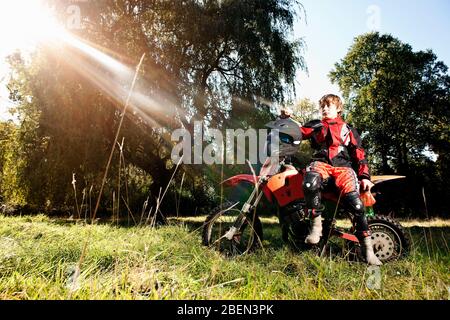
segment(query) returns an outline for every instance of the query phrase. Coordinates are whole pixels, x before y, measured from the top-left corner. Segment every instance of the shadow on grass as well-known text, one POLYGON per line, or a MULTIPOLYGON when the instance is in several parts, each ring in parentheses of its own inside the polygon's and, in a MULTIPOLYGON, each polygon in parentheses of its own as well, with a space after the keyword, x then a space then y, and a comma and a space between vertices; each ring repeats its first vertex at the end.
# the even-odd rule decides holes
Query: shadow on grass
MULTIPOLYGON (((263 221, 263 242, 264 246, 276 249, 282 248, 285 244, 281 237, 281 229, 278 223, 267 222, 263 221)), ((200 238, 202 231, 203 225, 203 221, 183 221, 181 222, 174 222, 186 226, 190 232, 198 232, 200 238)))
MULTIPOLYGON (((51 223, 62 226, 66 226, 81 225, 79 226, 88 225, 99 225, 130 229, 138 227, 150 227, 149 223, 144 223, 134 222, 133 220, 129 221, 125 218, 118 221, 114 220, 113 222, 110 218, 98 218, 92 223, 88 218, 87 220, 83 219, 58 218, 51 218, 51 223)), ((157 222, 154 227, 162 227, 171 223, 165 222, 157 222)))

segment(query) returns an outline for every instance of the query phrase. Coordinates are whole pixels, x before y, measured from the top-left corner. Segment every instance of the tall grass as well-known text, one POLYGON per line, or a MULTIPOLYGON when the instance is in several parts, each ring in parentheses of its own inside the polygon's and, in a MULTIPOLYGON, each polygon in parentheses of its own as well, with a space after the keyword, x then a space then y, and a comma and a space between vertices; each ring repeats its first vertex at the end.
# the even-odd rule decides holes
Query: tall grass
POLYGON ((82 221, 52 220, 44 216, 28 217, 0 217, 0 299, 448 299, 449 274, 448 227, 434 228, 412 227, 408 229, 415 244, 410 256, 402 260, 383 265, 380 270, 381 279, 379 289, 370 289, 367 285, 370 275, 365 265, 360 263, 351 263, 341 258, 320 257, 310 252, 294 253, 281 244, 279 228, 274 219, 263 220, 265 235, 264 250, 233 259, 225 258, 215 251, 201 246, 199 227, 201 219, 170 219, 167 226, 156 228, 140 226, 129 227, 106 224, 89 225, 82 221), (90 235, 89 249, 83 255, 83 242, 90 235))

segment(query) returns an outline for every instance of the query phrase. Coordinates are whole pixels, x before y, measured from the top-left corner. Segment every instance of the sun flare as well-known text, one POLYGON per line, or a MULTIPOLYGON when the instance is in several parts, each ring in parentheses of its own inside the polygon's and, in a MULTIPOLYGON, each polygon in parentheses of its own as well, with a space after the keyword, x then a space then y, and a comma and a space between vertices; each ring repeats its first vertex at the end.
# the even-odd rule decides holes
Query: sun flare
POLYGON ((0 3, 0 55, 6 55, 17 49, 24 49, 33 48, 37 43, 51 39, 58 36, 62 32, 63 28, 58 25, 55 18, 50 9, 43 5, 42 0, 2 0, 0 3))

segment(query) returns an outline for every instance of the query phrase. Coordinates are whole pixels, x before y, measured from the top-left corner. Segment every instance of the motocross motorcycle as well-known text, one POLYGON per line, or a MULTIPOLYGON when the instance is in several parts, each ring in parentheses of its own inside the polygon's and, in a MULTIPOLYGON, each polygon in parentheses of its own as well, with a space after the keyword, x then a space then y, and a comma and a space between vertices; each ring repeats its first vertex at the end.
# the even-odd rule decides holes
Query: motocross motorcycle
MULTIPOLYGON (((336 225, 336 217, 348 216, 353 221, 352 213, 341 200, 341 196, 332 180, 325 180, 322 187, 323 221, 322 239, 317 246, 304 243, 310 229, 310 215, 306 207, 302 185, 305 169, 297 166, 293 156, 299 149, 301 137, 293 137, 293 127, 298 131, 300 124, 289 118, 270 122, 265 126, 271 129, 266 147, 275 142, 280 146, 275 153, 269 156, 262 167, 259 175, 240 174, 223 181, 224 185, 231 188, 228 198, 207 217, 203 225, 202 240, 204 245, 215 248, 228 256, 241 255, 252 251, 262 246, 263 230, 258 208, 264 198, 277 213, 282 233, 282 239, 292 248, 298 250, 316 250, 318 254, 339 254, 351 260, 364 261, 358 240, 354 233, 354 226, 346 229, 336 225)), ((372 190, 362 194, 361 198, 366 207, 366 214, 375 254, 383 263, 394 260, 406 255, 410 247, 409 238, 400 224, 392 218, 375 214, 373 207, 375 200, 373 196, 383 182, 404 177, 400 176, 373 176, 372 181, 375 185, 372 190)))

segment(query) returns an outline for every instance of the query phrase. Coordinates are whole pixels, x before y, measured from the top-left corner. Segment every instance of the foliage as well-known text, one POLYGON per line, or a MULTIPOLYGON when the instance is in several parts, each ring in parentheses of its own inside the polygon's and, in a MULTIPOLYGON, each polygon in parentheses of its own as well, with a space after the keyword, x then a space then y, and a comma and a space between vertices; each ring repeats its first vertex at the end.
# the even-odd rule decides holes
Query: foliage
POLYGON ((292 110, 292 115, 293 119, 299 122, 299 123, 303 125, 309 121, 322 118, 321 117, 319 111, 319 107, 317 103, 315 103, 310 100, 306 98, 307 99, 302 99, 297 102, 297 103, 293 105, 292 110))
MULTIPOLYGON (((300 3, 282 0, 258 1, 134 1, 116 0, 79 2, 83 18, 80 30, 70 30, 76 38, 110 55, 125 66, 133 65, 144 52, 146 57, 121 134, 124 139, 123 153, 126 164, 141 169, 135 188, 140 194, 134 200, 150 198, 153 202, 167 185, 174 169, 170 156, 172 145, 170 134, 173 129, 182 126, 193 133, 193 120, 201 120, 207 126, 220 128, 262 126, 271 115, 269 109, 262 104, 288 101, 293 94, 293 85, 296 69, 304 67, 300 52, 303 43, 292 40, 290 35, 296 15, 301 9, 300 3)), ((9 86, 20 122, 16 148, 10 151, 24 164, 17 171, 18 186, 27 203, 50 207, 74 203, 71 180, 74 172, 77 178, 77 193, 91 186, 98 192, 111 145, 113 141, 125 95, 131 82, 131 74, 116 74, 69 42, 40 47, 28 60, 20 53, 9 58, 13 73, 9 86)), ((205 169, 192 166, 183 168, 186 173, 186 207, 208 206, 216 195, 210 191, 215 181, 208 180, 212 173, 205 169)), ((119 182, 119 150, 116 151, 106 186, 103 207, 111 205, 111 195, 119 182)), ((69 1, 48 1, 64 19, 69 1)), ((172 202, 165 202, 167 211, 173 210, 172 202)), ((182 174, 175 176, 175 184, 180 183, 182 174)), ((134 203, 129 206, 139 207, 143 204, 134 203)))
POLYGON ((16 125, 11 122, 0 122, 0 202, 3 202, 4 198, 9 199, 9 202, 13 204, 25 204, 25 197, 19 184, 18 174, 24 165, 23 160, 17 157, 18 153, 16 149, 19 131, 16 125))
MULTIPOLYGON (((448 170, 450 131, 450 78, 447 66, 437 58, 431 50, 414 52, 410 46, 391 36, 377 33, 369 33, 356 38, 345 57, 340 61, 330 73, 330 79, 338 84, 347 100, 348 118, 363 134, 365 146, 368 152, 373 169, 378 173, 388 174, 395 173, 408 176, 412 185, 419 189, 425 184, 425 188, 433 192, 435 210, 444 210, 450 206, 435 207, 449 189, 449 174, 448 170), (437 161, 430 160, 430 151, 437 155, 437 161)), ((422 199, 415 190, 411 205, 418 207, 423 206, 416 199, 422 199)))

